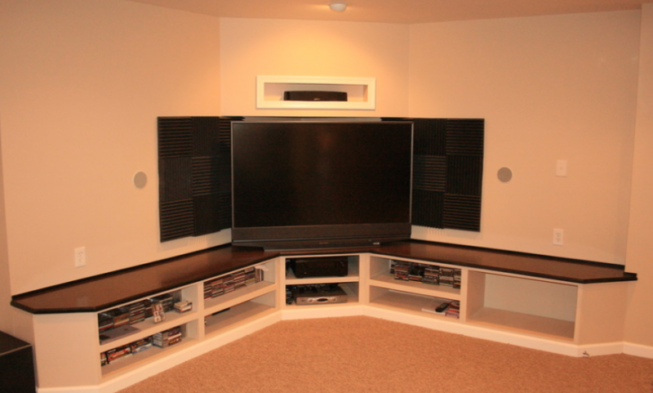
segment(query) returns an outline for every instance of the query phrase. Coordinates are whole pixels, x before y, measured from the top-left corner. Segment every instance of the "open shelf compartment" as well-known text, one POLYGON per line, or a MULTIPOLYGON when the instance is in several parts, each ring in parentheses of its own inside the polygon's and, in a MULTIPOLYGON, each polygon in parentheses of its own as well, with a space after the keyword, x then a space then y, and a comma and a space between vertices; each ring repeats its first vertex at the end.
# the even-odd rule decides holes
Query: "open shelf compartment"
POLYGON ((478 325, 507 330, 522 334, 534 335, 567 341, 574 341, 578 289, 576 285, 549 281, 476 271, 470 271, 468 277, 468 284, 470 288, 467 305, 467 322, 478 325))
POLYGON ((268 291, 267 293, 243 302, 216 311, 211 314, 206 315, 204 319, 205 331, 206 336, 218 334, 227 330, 231 330, 240 325, 245 324, 273 312, 277 312, 276 301, 276 291, 268 291))
POLYGON ((456 301, 459 307, 463 306, 459 300, 423 295, 374 286, 369 287, 370 295, 370 305, 383 308, 424 316, 431 316, 453 321, 460 321, 464 320, 464 312, 452 313, 434 313, 434 303, 439 303, 456 301))
MULTIPOLYGON (((152 361, 157 358, 168 356, 187 347, 195 344, 198 339, 198 320, 193 320, 180 326, 182 335, 180 341, 173 345, 162 348, 150 344, 149 348, 140 352, 130 354, 101 367, 103 379, 115 377, 131 370, 136 366, 152 361)), ((130 344, 125 344, 114 347, 117 348, 130 344)), ((159 331, 169 330, 169 328, 159 331)), ((152 337, 150 336, 144 338, 152 337)))
POLYGON ((351 255, 347 256, 348 268, 348 272, 347 276, 335 276, 311 277, 297 278, 295 274, 291 268, 286 267, 285 285, 323 284, 333 283, 358 282, 360 279, 360 258, 356 255, 351 255))

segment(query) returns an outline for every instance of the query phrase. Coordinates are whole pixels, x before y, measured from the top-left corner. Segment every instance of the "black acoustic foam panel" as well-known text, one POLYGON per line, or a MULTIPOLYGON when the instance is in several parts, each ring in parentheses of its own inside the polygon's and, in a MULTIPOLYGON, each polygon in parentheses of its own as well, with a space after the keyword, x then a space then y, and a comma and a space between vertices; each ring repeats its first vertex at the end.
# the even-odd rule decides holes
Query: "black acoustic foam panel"
POLYGON ((199 236, 231 227, 230 192, 231 188, 230 167, 230 124, 233 119, 217 117, 159 117, 158 123, 159 160, 160 230, 161 241, 165 241, 188 236, 199 236))
MULTIPOLYGON (((161 241, 165 241, 190 236, 199 236, 231 227, 231 195, 230 140, 231 122, 243 118, 203 117, 162 117, 158 119, 161 241)), ((484 119, 460 119, 388 118, 382 120, 410 120, 414 124, 413 225, 428 227, 480 231, 481 201, 484 143, 484 119)))
POLYGON ((437 228, 446 228, 475 231, 480 231, 481 204, 484 140, 484 119, 407 119, 386 119, 387 120, 411 120, 414 124, 414 157, 412 221, 414 225, 437 228))

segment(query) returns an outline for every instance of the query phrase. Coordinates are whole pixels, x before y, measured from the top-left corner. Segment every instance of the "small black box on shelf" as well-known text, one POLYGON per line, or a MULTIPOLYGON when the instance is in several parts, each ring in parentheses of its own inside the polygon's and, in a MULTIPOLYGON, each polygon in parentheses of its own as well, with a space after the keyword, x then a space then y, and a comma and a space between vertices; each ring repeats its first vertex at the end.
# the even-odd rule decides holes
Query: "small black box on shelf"
POLYGON ((332 276, 341 277, 348 275, 348 257, 344 256, 342 257, 329 257, 301 258, 289 259, 288 262, 295 275, 297 278, 316 277, 328 277, 332 276))
POLYGON ((347 92, 325 91, 284 91, 284 101, 347 101, 347 92))

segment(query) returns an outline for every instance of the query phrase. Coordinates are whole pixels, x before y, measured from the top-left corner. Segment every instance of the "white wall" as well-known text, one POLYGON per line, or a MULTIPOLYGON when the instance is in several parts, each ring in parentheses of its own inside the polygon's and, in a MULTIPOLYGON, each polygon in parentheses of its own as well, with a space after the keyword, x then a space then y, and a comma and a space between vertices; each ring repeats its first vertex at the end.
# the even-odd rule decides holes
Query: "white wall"
POLYGON ((124 1, 85 0, 1 1, 0 15, 0 112, 9 268, 11 275, 11 293, 15 294, 157 260, 229 241, 229 236, 222 233, 194 239, 190 238, 163 244, 159 243, 156 116, 219 115, 220 105, 219 19, 124 1), (86 246, 87 267, 75 268, 73 249, 86 246), (142 170, 150 177, 147 187, 139 191, 132 183, 132 176, 142 170))
POLYGON ((410 115, 417 117, 452 117, 485 118, 486 133, 481 233, 415 228, 413 234, 415 238, 623 264, 626 246, 638 70, 639 12, 633 11, 415 25, 411 26, 410 115), (500 183, 495 173, 503 166, 513 169, 513 180, 508 183, 500 183), (568 177, 556 177, 555 170, 557 159, 568 159, 568 177), (553 228, 564 228, 564 246, 553 246, 553 228))
POLYGON ((408 44, 409 30, 407 25, 385 24, 283 20, 237 19, 221 19, 221 35, 222 115, 280 116, 406 116, 408 112, 408 44), (364 77, 376 77, 376 108, 372 110, 296 110, 256 109, 256 79, 257 75, 288 76, 364 77))

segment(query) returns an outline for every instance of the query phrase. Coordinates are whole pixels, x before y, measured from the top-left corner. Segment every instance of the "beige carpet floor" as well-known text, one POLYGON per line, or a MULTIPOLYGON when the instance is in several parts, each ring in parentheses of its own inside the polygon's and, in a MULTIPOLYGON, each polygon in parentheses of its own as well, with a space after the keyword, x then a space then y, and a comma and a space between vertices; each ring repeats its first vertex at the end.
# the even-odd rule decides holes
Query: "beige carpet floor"
POLYGON ((653 393, 653 360, 623 354, 577 358, 503 344, 367 317, 344 317, 306 320, 283 321, 134 385, 119 392, 124 393, 295 392, 391 392, 395 393, 448 392, 524 392, 653 393))

